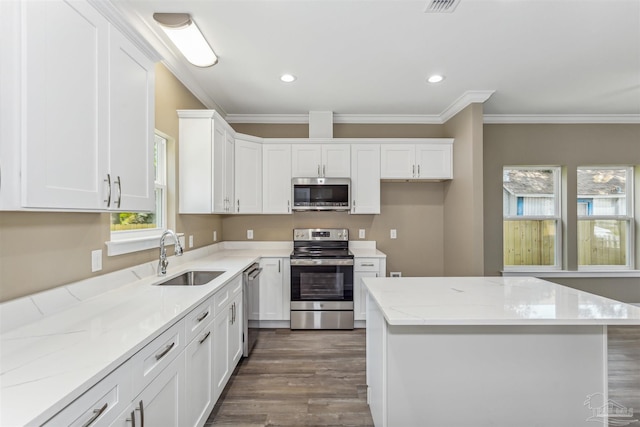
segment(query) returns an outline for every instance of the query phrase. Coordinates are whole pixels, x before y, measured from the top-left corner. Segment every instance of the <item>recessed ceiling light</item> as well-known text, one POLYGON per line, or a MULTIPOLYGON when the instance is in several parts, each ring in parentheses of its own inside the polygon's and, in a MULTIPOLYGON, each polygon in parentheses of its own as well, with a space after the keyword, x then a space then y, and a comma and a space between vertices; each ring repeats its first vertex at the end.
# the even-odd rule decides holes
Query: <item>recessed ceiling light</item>
POLYGON ((286 83, 290 83, 296 80, 296 76, 295 76, 291 74, 283 74, 280 78, 281 81, 286 83))
POLYGON ((428 77, 427 81, 430 83, 438 83, 444 80, 444 76, 435 74, 429 77, 428 77))

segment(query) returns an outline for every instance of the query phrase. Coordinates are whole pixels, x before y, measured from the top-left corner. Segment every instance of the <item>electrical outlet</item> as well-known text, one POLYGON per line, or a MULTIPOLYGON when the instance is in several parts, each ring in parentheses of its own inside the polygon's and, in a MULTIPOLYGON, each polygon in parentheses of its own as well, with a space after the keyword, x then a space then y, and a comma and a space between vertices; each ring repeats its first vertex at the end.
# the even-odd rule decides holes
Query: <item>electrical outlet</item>
POLYGON ((213 241, 216 242, 217 240, 217 231, 214 230, 213 233, 213 241))
POLYGON ((359 229, 359 237, 360 239, 364 239, 365 237, 365 229, 359 229))
POLYGON ((102 270, 102 250, 95 250, 91 252, 91 260, 92 272, 96 272, 102 270))
POLYGON ((390 277, 402 277, 402 273, 400 272, 390 272, 390 277))
POLYGON ((247 230, 247 239, 251 240, 252 238, 253 240, 253 230, 247 230))
POLYGON ((192 248, 194 244, 193 237, 193 235, 189 235, 189 248, 192 248))
POLYGON ((397 239, 397 230, 395 229, 391 229, 390 232, 390 238, 393 239, 397 239))

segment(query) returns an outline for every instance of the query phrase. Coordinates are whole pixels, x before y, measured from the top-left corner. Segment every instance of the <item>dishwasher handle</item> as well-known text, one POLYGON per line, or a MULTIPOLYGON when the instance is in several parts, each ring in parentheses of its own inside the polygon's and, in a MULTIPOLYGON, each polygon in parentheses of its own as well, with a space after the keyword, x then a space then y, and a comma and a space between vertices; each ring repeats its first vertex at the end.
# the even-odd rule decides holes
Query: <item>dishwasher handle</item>
POLYGON ((251 270, 248 274, 247 276, 250 281, 252 281, 254 280, 262 273, 263 269, 264 268, 256 268, 258 269, 251 270))

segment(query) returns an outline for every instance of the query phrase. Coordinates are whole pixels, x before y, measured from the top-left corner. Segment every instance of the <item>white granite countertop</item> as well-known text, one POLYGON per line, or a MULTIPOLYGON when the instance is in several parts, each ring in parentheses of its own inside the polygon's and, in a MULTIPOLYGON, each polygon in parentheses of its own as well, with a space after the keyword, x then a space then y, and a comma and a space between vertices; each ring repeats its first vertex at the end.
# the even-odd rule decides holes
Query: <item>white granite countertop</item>
POLYGON ((364 282, 373 299, 377 303, 389 325, 615 325, 640 325, 640 307, 627 304, 532 277, 429 277, 425 278, 363 278, 364 282))
POLYGON ((185 255, 186 261, 171 256, 166 278, 155 277, 153 263, 98 278, 89 288, 114 287, 107 281, 120 281, 116 287, 94 295, 88 287, 72 284, 50 292, 47 297, 35 295, 17 303, 0 305, 3 318, 13 317, 31 301, 38 304, 38 311, 44 311, 71 294, 75 299, 73 304, 3 333, 0 337, 0 426, 39 425, 70 403, 98 381, 125 361, 229 281, 261 257, 289 257, 291 249, 288 245, 274 249, 262 248, 217 251, 195 259, 185 255), (189 287, 152 285, 190 269, 213 270, 225 270, 225 273, 206 285, 189 287))

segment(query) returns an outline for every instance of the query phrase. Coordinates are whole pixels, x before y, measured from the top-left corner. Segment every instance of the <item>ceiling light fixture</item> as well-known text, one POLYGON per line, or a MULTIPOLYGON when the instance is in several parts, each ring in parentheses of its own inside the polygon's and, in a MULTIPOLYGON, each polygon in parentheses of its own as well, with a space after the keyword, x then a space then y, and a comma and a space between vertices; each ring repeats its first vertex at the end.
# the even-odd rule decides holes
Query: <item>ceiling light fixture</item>
POLYGON ((189 14, 185 13, 154 13, 153 18, 157 22, 168 37, 190 63, 199 67, 209 67, 214 65, 218 62, 218 58, 189 14))
POLYGON ((436 74, 429 77, 428 77, 427 81, 430 83, 438 83, 443 81, 444 80, 444 76, 436 74))
POLYGON ((296 76, 295 76, 291 74, 283 74, 280 78, 281 81, 286 83, 290 83, 296 80, 297 79, 296 76))

